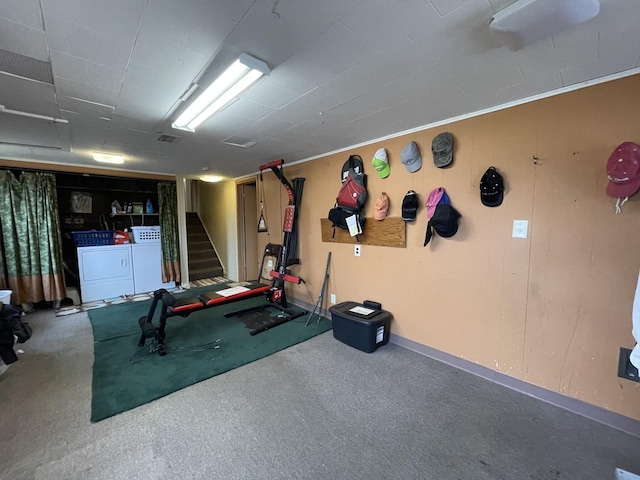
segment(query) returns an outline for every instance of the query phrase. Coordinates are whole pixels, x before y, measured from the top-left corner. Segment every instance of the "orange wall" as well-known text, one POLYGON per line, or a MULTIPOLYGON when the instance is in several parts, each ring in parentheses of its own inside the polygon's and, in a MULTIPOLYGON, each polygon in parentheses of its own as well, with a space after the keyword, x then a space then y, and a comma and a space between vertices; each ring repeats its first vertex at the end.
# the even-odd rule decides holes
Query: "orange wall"
MULTIPOLYGON (((333 252, 328 293, 336 293, 338 301, 373 299, 393 314, 392 333, 559 393, 640 420, 640 384, 617 378, 618 348, 634 346, 631 330, 631 309, 640 262, 640 194, 629 200, 620 215, 614 215, 614 200, 605 194, 606 181, 605 162, 615 147, 624 141, 640 142, 637 114, 640 110, 640 76, 636 75, 333 155, 285 168, 287 178, 306 177, 299 226, 302 265, 292 267, 292 272, 305 278, 311 295, 304 286, 288 287, 288 294, 314 305, 320 293, 328 251, 333 252), (353 255, 353 245, 321 242, 320 218, 326 217, 339 188, 341 166, 351 153, 362 156, 368 178, 367 217, 372 217, 374 199, 385 190, 392 200, 389 216, 400 216, 402 199, 409 188, 418 193, 423 206, 430 189, 443 186, 462 215, 457 236, 447 239, 436 236, 427 247, 423 247, 427 214, 422 205, 415 224, 406 225, 407 248, 363 246, 361 258, 353 255), (491 164, 502 173, 507 187, 503 204, 495 209, 483 206, 479 199, 479 179, 491 164), (441 131, 451 131, 455 139, 454 162, 449 169, 437 169, 430 154, 431 139, 441 131), (409 140, 417 141, 423 156, 423 169, 410 175, 400 162, 400 151, 409 140), (369 163, 380 146, 387 148, 392 175, 381 180, 369 163), (529 238, 512 239, 512 221, 517 219, 529 220, 529 238)), ((271 242, 281 240, 282 208, 287 196, 273 175, 265 174, 271 242)), ((266 234, 259 234, 260 250, 266 242, 266 234)))

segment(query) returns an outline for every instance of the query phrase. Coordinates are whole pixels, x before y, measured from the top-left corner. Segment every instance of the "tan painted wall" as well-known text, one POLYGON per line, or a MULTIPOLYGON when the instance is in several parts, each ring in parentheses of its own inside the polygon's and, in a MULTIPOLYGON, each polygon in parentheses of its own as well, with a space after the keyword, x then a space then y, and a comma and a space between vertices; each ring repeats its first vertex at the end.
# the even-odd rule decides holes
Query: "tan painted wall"
MULTIPOLYGON (((393 333, 528 382, 640 420, 640 384, 617 378, 618 347, 632 347, 631 309, 640 260, 640 194, 629 200, 621 215, 614 215, 614 200, 606 195, 605 161, 616 146, 624 141, 640 142, 637 116, 640 109, 640 76, 633 76, 330 156, 285 168, 287 178, 306 177, 299 226, 302 264, 291 269, 306 280, 311 296, 303 285, 288 287, 288 294, 313 304, 319 295, 328 251, 333 251, 328 293, 336 293, 338 301, 374 299, 394 315, 393 333), (457 236, 447 239, 436 236, 427 247, 423 247, 427 214, 422 206, 415 224, 407 224, 407 248, 364 246, 361 257, 354 257, 352 245, 321 242, 320 217, 326 217, 338 190, 341 165, 352 152, 363 157, 369 182, 368 216, 372 215, 374 200, 383 189, 391 198, 390 216, 400 216, 402 198, 409 188, 418 192, 423 206, 429 191, 443 185, 462 216, 457 236), (492 164, 504 175, 507 189, 503 205, 490 209, 480 203, 478 186, 481 175, 492 164), (438 169, 433 164, 430 151, 431 139, 440 131, 451 131, 455 139, 455 161, 449 169, 438 169), (410 139, 418 142, 423 155, 423 168, 411 175, 400 162, 400 151, 410 139), (391 163, 391 176, 381 180, 369 164, 376 149, 386 147, 391 163), (529 239, 511 239, 513 219, 529 220, 529 239)), ((274 175, 265 173, 271 241, 281 239, 282 209, 287 197, 274 175)), ((266 241, 266 234, 260 234, 261 249, 266 241)))

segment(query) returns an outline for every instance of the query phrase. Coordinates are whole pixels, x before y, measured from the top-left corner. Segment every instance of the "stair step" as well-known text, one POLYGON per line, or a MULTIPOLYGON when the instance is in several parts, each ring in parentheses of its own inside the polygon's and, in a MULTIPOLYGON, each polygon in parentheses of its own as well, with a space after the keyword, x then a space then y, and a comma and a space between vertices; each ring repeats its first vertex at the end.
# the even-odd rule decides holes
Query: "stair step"
POLYGON ((195 250, 189 250, 188 255, 188 261, 194 260, 198 260, 217 259, 217 257, 212 249, 199 251, 195 250))
POLYGON ((221 267, 217 268, 190 269, 189 276, 190 281, 221 276, 223 275, 223 271, 221 267))
POLYGON ((207 266, 218 267, 220 266, 220 261, 216 258, 194 258, 196 259, 189 258, 189 268, 193 267, 196 268, 207 266))

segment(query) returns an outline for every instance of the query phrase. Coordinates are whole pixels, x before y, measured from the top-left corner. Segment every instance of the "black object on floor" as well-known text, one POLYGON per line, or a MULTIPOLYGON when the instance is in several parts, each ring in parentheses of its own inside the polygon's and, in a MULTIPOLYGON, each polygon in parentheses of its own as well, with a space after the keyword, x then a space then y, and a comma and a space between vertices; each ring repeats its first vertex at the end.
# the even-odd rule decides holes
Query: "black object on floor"
POLYGON ((368 353, 375 351, 379 347, 389 342, 390 329, 389 327, 392 316, 389 312, 379 309, 371 308, 362 304, 350 301, 338 304, 330 308, 332 320, 334 338, 350 346, 368 353))

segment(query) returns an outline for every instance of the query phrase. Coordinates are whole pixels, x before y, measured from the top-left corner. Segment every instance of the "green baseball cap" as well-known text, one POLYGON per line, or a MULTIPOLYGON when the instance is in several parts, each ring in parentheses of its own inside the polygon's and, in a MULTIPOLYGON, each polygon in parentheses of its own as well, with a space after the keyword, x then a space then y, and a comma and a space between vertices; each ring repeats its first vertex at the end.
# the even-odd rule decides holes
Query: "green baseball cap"
POLYGON ((372 165, 376 170, 380 178, 384 179, 389 176, 390 172, 390 167, 387 156, 385 148, 379 148, 376 152, 372 161, 372 165))

